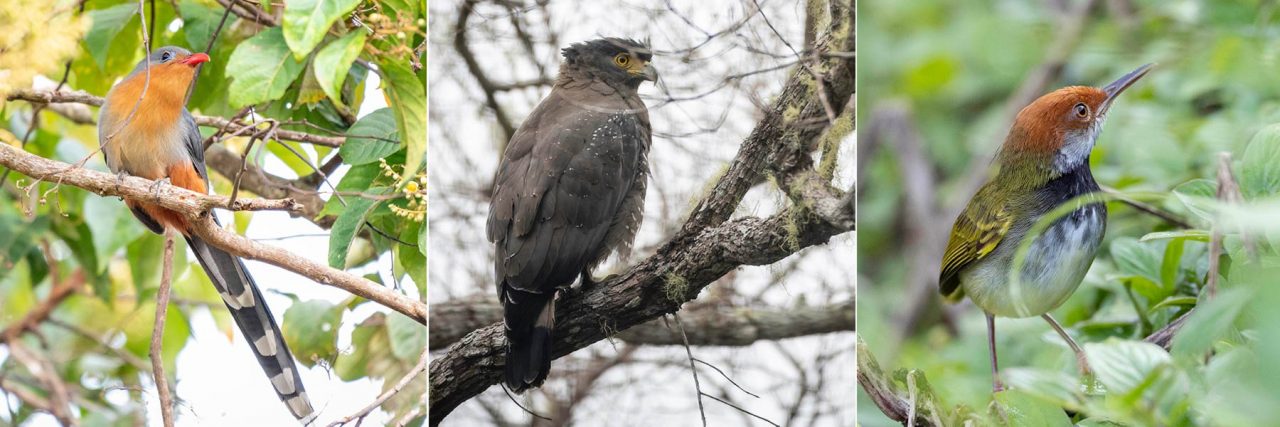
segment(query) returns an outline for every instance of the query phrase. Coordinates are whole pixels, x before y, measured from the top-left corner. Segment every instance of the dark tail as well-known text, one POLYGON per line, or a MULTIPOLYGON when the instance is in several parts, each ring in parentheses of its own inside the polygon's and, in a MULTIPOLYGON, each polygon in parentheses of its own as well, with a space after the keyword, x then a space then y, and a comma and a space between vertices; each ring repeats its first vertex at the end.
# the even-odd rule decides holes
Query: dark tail
POLYGON ((187 242, 222 297, 233 318, 245 337, 281 401, 285 403, 291 413, 305 424, 310 422, 315 415, 302 383, 297 366, 283 338, 280 328, 266 305, 261 293, 240 259, 206 243, 195 237, 187 236, 187 242))
POLYGON ((516 393, 520 393, 530 388, 540 386, 545 380, 549 372, 552 356, 552 338, 551 334, 554 323, 554 292, 549 294, 527 293, 504 285, 504 319, 506 327, 507 346, 505 368, 505 381, 509 388, 516 393))

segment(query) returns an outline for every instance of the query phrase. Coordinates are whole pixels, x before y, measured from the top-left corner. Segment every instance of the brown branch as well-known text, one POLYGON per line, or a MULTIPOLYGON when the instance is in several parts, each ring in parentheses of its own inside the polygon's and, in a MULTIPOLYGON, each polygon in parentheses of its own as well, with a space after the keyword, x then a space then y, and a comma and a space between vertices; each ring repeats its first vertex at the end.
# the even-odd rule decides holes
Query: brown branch
POLYGON ((164 370, 163 361, 163 338, 169 301, 173 267, 174 243, 174 232, 166 227, 164 248, 162 261, 163 265, 161 278, 156 297, 155 317, 149 352, 153 378, 156 386, 159 397, 163 422, 165 427, 172 427, 174 422, 173 405, 173 399, 164 370))
MULTIPOLYGON (((7 100, 21 100, 39 104, 75 103, 96 106, 100 106, 105 102, 103 98, 81 91, 59 91, 19 90, 6 95, 7 100)), ((274 134, 276 139, 308 143, 330 147, 339 147, 345 142, 345 137, 316 135, 303 132, 286 130, 276 130, 274 134)), ((253 126, 242 122, 234 121, 221 117, 192 114, 198 125, 223 129, 233 133, 243 128, 253 126)))
POLYGON ((234 255, 244 258, 262 261, 285 269, 306 277, 318 283, 339 288, 397 311, 425 325, 427 316, 427 305, 364 278, 344 271, 331 268, 274 246, 266 245, 226 231, 219 227, 207 218, 194 218, 192 225, 192 232, 214 245, 234 255))
MULTIPOLYGON (((425 324, 427 311, 425 305, 368 280, 344 271, 333 269, 276 247, 264 245, 221 229, 209 219, 209 208, 225 206, 227 198, 201 194, 170 185, 157 185, 152 181, 129 176, 123 178, 46 159, 24 152, 5 144, 0 144, 0 164, 35 178, 79 187, 101 195, 124 196, 146 201, 182 214, 192 225, 194 233, 216 246, 238 256, 263 261, 307 277, 319 283, 336 287, 391 308, 425 324)), ((248 207, 260 207, 276 202, 241 200, 248 207)))
MULTIPOLYGON (((770 308, 766 309, 739 307, 703 306, 686 308, 679 314, 691 345, 706 346, 747 346, 756 342, 855 330, 855 315, 853 299, 845 302, 821 307, 770 308)), ((502 321, 501 306, 494 301, 477 302, 450 302, 435 304, 430 307, 431 339, 429 343, 431 351, 443 349, 463 338, 468 332, 502 321)), ((623 331, 612 337, 633 344, 662 345, 683 345, 681 334, 663 319, 656 319, 623 331)))
POLYGON ((83 270, 78 270, 62 282, 56 282, 50 291, 48 297, 44 300, 19 321, 14 323, 0 333, 0 343, 8 342, 15 339, 27 330, 31 330, 47 319, 56 307, 85 283, 85 274, 83 270))
POLYGON ((300 213, 301 207, 293 199, 241 199, 232 204, 227 197, 197 193, 177 186, 157 184, 153 181, 131 176, 120 176, 78 167, 68 164, 43 158, 4 144, 0 144, 0 164, 13 170, 38 180, 60 184, 67 184, 93 192, 101 196, 129 197, 154 203, 176 211, 195 213, 204 213, 213 208, 221 208, 231 210, 280 210, 300 213))
POLYGON ((423 351, 417 364, 392 387, 382 393, 371 403, 357 412, 334 422, 330 423, 327 427, 335 427, 343 425, 353 421, 362 420, 373 411, 410 384, 419 374, 423 373, 426 369, 429 353, 428 351, 423 351))

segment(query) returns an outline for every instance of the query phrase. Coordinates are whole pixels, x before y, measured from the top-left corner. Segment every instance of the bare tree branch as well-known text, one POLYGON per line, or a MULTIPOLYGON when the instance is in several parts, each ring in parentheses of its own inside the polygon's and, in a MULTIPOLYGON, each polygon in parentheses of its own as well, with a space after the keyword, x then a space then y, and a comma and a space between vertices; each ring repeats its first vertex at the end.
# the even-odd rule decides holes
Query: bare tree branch
POLYGON ((162 260, 163 264, 160 282, 156 297, 155 317, 149 351, 153 379, 157 390, 161 407, 162 421, 166 427, 172 427, 174 423, 173 400, 163 365, 163 340, 172 279, 174 247, 174 232, 166 227, 164 236, 165 240, 162 260))
MULTIPOLYGON (((747 346, 762 340, 773 340, 855 330, 855 303, 852 300, 827 306, 772 309, 712 305, 684 309, 681 315, 690 344, 700 346, 747 346)), ((430 350, 439 350, 448 347, 473 330, 502 321, 501 307, 496 301, 478 302, 450 302, 434 304, 430 307, 431 340, 430 350)), ((678 332, 662 319, 656 319, 623 331, 612 337, 633 344, 664 345, 682 345, 683 341, 678 332)))
MULTIPOLYGON (((75 186, 106 196, 124 196, 149 202, 182 214, 191 222, 194 233, 216 246, 240 257, 258 260, 295 272, 319 283, 336 287, 396 310, 421 323, 426 324, 426 305, 361 277, 314 262, 279 248, 259 243, 221 229, 209 217, 209 210, 214 207, 226 207, 227 198, 202 194, 169 185, 157 185, 153 181, 131 176, 120 177, 42 158, 19 150, 6 144, 0 144, 0 164, 37 179, 75 186)), ((270 205, 277 202, 240 200, 248 206, 270 205)))

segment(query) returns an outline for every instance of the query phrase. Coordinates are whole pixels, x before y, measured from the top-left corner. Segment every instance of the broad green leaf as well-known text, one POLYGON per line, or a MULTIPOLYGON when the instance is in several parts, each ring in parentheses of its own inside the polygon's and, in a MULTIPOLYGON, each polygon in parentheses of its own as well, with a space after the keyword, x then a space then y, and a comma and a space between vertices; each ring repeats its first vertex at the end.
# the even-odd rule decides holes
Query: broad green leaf
POLYGON ((1082 404, 1082 397, 1079 391, 1080 380, 1064 372, 1043 370, 1027 368, 1002 369, 1000 374, 1006 385, 1013 389, 1021 390, 1060 407, 1079 408, 1082 404))
POLYGON ((296 60, 302 60, 318 45, 334 22, 353 10, 362 0, 292 0, 286 2, 282 22, 284 37, 296 60))
POLYGON ((318 51, 312 64, 314 76, 324 93, 336 104, 340 106, 344 106, 341 95, 342 88, 352 64, 363 49, 367 35, 362 29, 357 29, 330 43, 318 51))
POLYGON ((1255 135, 1246 148, 1242 157, 1239 173, 1240 184, 1242 193, 1248 198, 1264 197, 1276 194, 1280 189, 1280 124, 1273 124, 1262 129, 1255 135))
MULTIPOLYGON (((141 290, 149 287, 153 288, 157 287, 161 272, 164 244, 164 237, 147 231, 126 246, 126 253, 135 289, 139 290, 137 296, 141 298, 141 290)), ((178 252, 175 247, 175 259, 178 252)), ((175 263, 175 268, 179 264, 175 263)))
POLYGON ((414 362, 427 347, 427 330, 425 326, 395 311, 387 315, 387 329, 391 344, 392 353, 398 358, 405 361, 414 362))
POLYGON ((331 230, 329 245, 328 261, 331 267, 341 269, 346 267, 347 254, 352 241, 363 224, 368 215, 378 203, 378 201, 363 197, 347 197, 348 206, 337 218, 331 230))
POLYGON ((339 356, 334 364, 334 371, 341 380, 352 381, 369 376, 369 365, 371 360, 377 357, 377 353, 384 353, 389 345, 385 328, 375 322, 375 317, 384 317, 383 313, 376 313, 369 318, 357 325, 352 332, 349 352, 345 351, 339 356))
POLYGON ((400 149, 401 145, 397 138, 396 118, 391 108, 382 108, 363 117, 348 130, 346 139, 339 149, 343 161, 352 165, 359 165, 376 162, 394 153, 400 149))
MULTIPOLYGON (((181 0, 178 5, 178 9, 183 21, 183 29, 190 51, 203 51, 220 23, 223 15, 223 9, 214 7, 192 0, 181 0)), ((233 27, 237 19, 237 15, 231 14, 227 18, 224 29, 233 27)))
POLYGON ((384 79, 384 91, 389 99, 388 104, 395 110, 397 126, 400 130, 400 138, 406 148, 406 160, 401 182, 396 185, 401 185, 409 179, 413 179, 422 166, 426 151, 427 131, 426 93, 424 84, 419 78, 407 65, 395 62, 382 62, 378 64, 384 79))
POLYGON ((84 204, 84 211, 86 223, 93 234, 93 245, 98 259, 108 259, 117 251, 135 239, 144 231, 143 227, 123 204, 115 198, 99 197, 87 197, 84 204))
POLYGON ((125 3, 107 8, 94 10, 87 12, 93 24, 83 38, 85 46, 100 68, 105 68, 108 58, 108 54, 116 37, 129 25, 139 9, 137 3, 125 3))
POLYGON ((1202 220, 1211 220, 1214 216, 1214 198, 1216 194, 1217 183, 1213 180, 1205 179, 1194 179, 1174 187, 1173 193, 1187 208, 1189 212, 1195 215, 1202 220))
POLYGON ((1062 426, 1072 426, 1071 422, 1061 408, 1036 397, 1027 394, 1019 390, 1006 390, 995 395, 996 402, 1001 406, 1010 426, 1035 426, 1039 427, 1062 426))
POLYGON ((305 64, 291 55, 279 28, 270 28, 242 42, 231 55, 226 68, 226 74, 232 78, 228 96, 230 105, 235 109, 280 98, 305 67, 305 64))
POLYGON ((1127 341, 1114 339, 1099 343, 1088 343, 1083 346, 1090 365, 1100 382, 1105 385, 1110 393, 1128 393, 1143 383, 1150 373, 1161 366, 1170 364, 1171 360, 1170 355, 1161 348, 1153 344, 1139 341, 1127 341))
POLYGON ((337 353, 337 334, 341 324, 344 307, 322 300, 307 300, 293 303, 285 312, 282 326, 284 338, 298 361, 309 367, 314 366, 319 360, 332 360, 337 353))
POLYGON ((1209 351, 1214 342, 1227 335, 1241 312, 1255 294, 1247 286, 1218 292, 1217 296, 1198 306, 1189 316, 1185 325, 1174 337, 1171 346, 1171 352, 1180 357, 1201 357, 1209 351))

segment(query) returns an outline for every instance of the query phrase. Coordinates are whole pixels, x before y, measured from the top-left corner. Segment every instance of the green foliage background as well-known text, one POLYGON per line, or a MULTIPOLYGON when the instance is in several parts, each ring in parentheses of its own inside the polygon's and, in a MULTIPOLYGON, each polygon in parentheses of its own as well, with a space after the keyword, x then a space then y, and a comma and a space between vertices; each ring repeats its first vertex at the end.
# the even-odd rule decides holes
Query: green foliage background
MULTIPOLYGON (((251 105, 260 116, 282 121, 286 129, 321 135, 351 135, 340 149, 286 141, 255 144, 249 160, 273 157, 291 168, 294 179, 314 173, 313 168, 341 155, 340 181, 332 182, 345 197, 340 201, 326 185, 317 188, 329 201, 314 221, 330 230, 329 264, 337 268, 376 268, 370 279, 395 278, 397 288, 406 277, 414 284, 407 292, 425 300, 425 59, 425 3, 420 0, 322 0, 287 2, 279 27, 263 26, 230 14, 210 53, 188 107, 195 113, 228 117, 251 105), (355 120, 370 80, 370 65, 377 68, 387 107, 355 120)), ((0 192, 0 329, 20 319, 41 302, 53 283, 83 272, 88 285, 59 305, 51 317, 66 326, 41 325, 40 340, 28 333, 22 340, 28 347, 47 349, 64 380, 76 387, 78 415, 86 425, 133 425, 145 415, 141 397, 151 390, 150 377, 130 356, 146 361, 164 239, 144 230, 118 199, 98 197, 69 185, 57 186, 10 173, 0 192), (130 403, 107 400, 108 390, 128 390, 130 403), (102 338, 98 343, 72 330, 102 338)), ((353 311, 369 302, 354 296, 339 304, 289 295, 295 302, 281 317, 286 339, 301 364, 325 366, 339 380, 382 379, 387 389, 414 366, 427 345, 425 327, 389 309, 353 311), (355 325, 347 346, 337 347, 342 324, 355 325)), ((138 2, 118 0, 88 1, 81 15, 74 2, 60 2, 54 8, 35 8, 25 17, 20 7, 10 19, 47 20, 46 12, 80 15, 85 31, 71 58, 68 87, 102 96, 145 55, 138 2)), ((175 374, 174 360, 192 335, 187 317, 195 310, 210 310, 224 335, 235 329, 212 285, 178 239, 173 299, 186 302, 170 307, 165 334, 164 357, 171 379, 175 374)), ((213 0, 148 3, 147 20, 155 4, 152 47, 176 45, 203 52, 225 11, 213 0)), ((98 148, 96 126, 77 124, 46 109, 24 149, 48 158, 75 164, 98 148)), ((31 104, 21 101, 0 102, 1 130, 21 138, 30 126, 31 104)), ((382 407, 394 417, 420 410, 425 386, 416 382, 382 407)), ((21 365, 6 357, 0 364, 6 379, 39 389, 21 365)), ((214 193, 228 195, 233 185, 227 177, 213 174, 214 193)), ((18 404, 8 421, 18 425, 33 414, 32 409, 18 404)), ((233 225, 242 234, 255 215, 237 211, 233 225)), ((58 65, 41 71, 55 82, 62 74, 61 59, 43 60, 58 65)), ((238 155, 246 148, 246 138, 233 138, 222 143, 238 155)), ((90 167, 102 168, 99 154, 90 167)), ((9 89, 29 88, 29 80, 9 89)), ((24 40, 40 40, 37 31, 24 40)), ((201 128, 206 137, 217 129, 201 128)))
MULTIPOLYGON (((1091 160, 1097 181, 1188 220, 1195 228, 1187 231, 1118 202, 1108 203, 1110 218, 1102 252, 1078 292, 1054 314, 1086 348, 1098 382, 1082 383, 1069 350, 1042 319, 998 320, 1000 360, 1006 382, 1015 389, 996 397, 1012 425, 1272 425, 1280 421, 1280 370, 1273 365, 1280 357, 1280 288, 1280 193, 1280 16, 1273 1, 1163 1, 1099 2, 1088 18, 1083 35, 1052 88, 1076 84, 1100 86, 1149 61, 1160 65, 1122 97, 1112 111, 1091 160), (1246 200, 1242 206, 1224 206, 1214 201, 1218 152, 1232 152, 1234 170, 1246 200), (1227 232, 1219 294, 1211 300, 1203 296, 1209 262, 1208 230, 1216 225, 1227 232), (1195 308, 1168 351, 1140 340, 1195 308), (1245 251, 1242 236, 1256 244, 1256 258, 1245 251)), ((962 204, 973 194, 961 179, 975 159, 985 166, 1004 138, 1005 103, 1025 77, 1044 59, 1062 16, 1045 3, 990 0, 955 2, 868 0, 859 2, 859 55, 860 129, 871 129, 875 109, 887 102, 906 102, 917 120, 929 161, 940 179, 934 199, 944 208, 962 204)), ((910 303, 904 279, 909 268, 938 269, 938 265, 908 266, 900 170, 891 139, 871 159, 860 159, 859 240, 859 332, 872 354, 905 394, 907 378, 916 384, 920 407, 933 406, 945 423, 957 425, 967 418, 995 424, 983 316, 970 302, 960 307, 954 336, 939 322, 942 305, 935 297, 923 326, 899 336, 898 316, 910 303)), ((893 425, 860 389, 858 403, 861 426, 893 425)), ((936 218, 949 225, 955 218, 936 218)))

